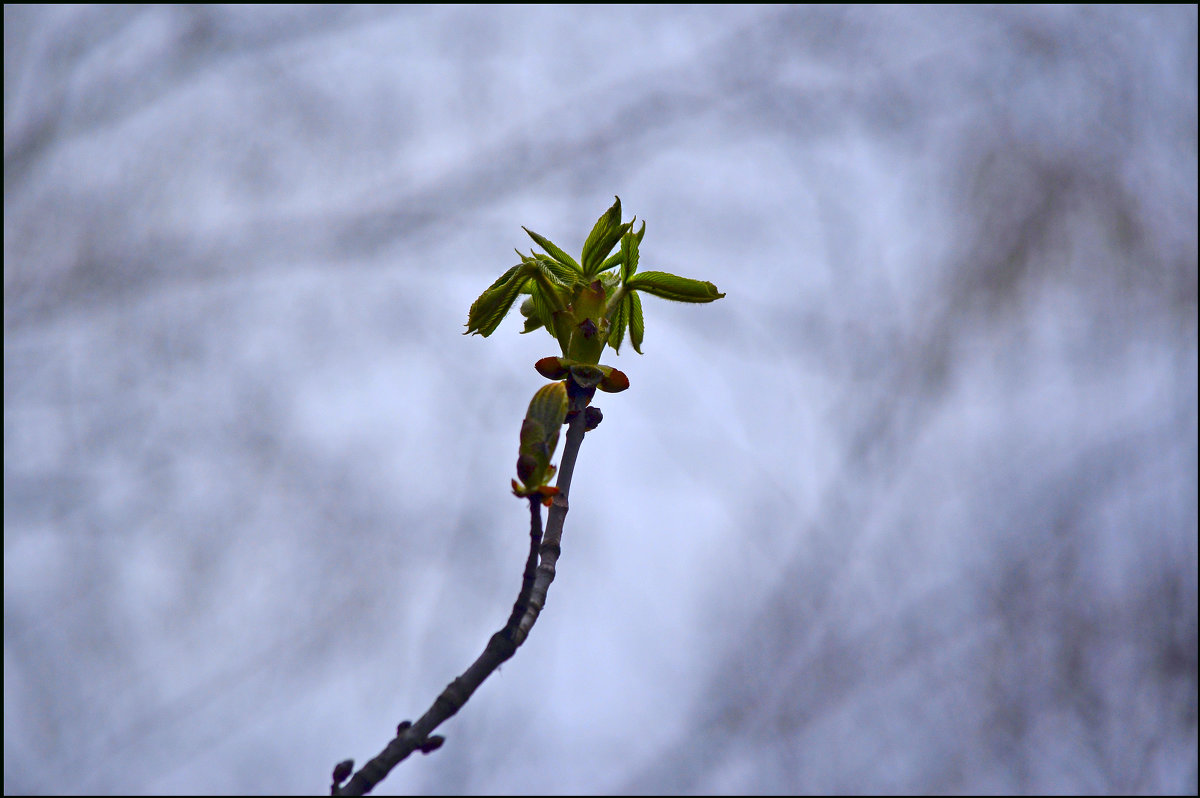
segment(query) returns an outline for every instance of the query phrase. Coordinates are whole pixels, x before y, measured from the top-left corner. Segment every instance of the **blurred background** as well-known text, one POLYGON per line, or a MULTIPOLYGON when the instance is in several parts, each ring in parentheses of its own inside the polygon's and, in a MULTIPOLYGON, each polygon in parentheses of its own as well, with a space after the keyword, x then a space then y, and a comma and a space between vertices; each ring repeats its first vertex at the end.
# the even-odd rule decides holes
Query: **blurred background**
POLYGON ((325 790, 336 761, 375 756, 401 719, 418 717, 505 621, 520 583, 528 536, 526 507, 510 495, 520 421, 554 341, 510 318, 491 339, 461 336, 470 303, 530 245, 523 224, 575 252, 615 195, 648 226, 640 266, 713 281, 728 297, 703 307, 646 299, 645 352, 605 356, 631 377, 631 391, 598 399, 606 420, 582 447, 557 577, 531 639, 443 728, 445 748, 401 764, 377 793, 1197 792, 1197 8, 4 7, 4 788, 6 793, 312 793, 325 790))

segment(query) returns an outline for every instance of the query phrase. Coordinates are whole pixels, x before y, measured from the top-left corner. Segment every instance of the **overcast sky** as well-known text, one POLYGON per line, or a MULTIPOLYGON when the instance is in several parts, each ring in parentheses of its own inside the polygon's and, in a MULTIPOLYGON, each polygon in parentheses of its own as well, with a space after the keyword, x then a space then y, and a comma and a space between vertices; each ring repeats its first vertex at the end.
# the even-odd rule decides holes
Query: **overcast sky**
POLYGON ((645 298, 645 354, 604 355, 631 377, 630 391, 597 399, 605 421, 582 445, 556 579, 530 640, 444 727, 444 748, 401 764, 376 793, 1197 792, 1197 8, 373 7, 28 7, 4 6, 4 787, 6 793, 311 793, 326 790, 334 763, 376 755, 402 719, 419 717, 505 621, 519 587, 527 543, 527 509, 509 493, 524 407, 543 381, 531 366, 557 343, 509 318, 490 339, 462 335, 470 302, 531 245, 522 224, 575 252, 615 195, 647 225, 640 266, 712 281, 728 296, 705 307, 645 298))

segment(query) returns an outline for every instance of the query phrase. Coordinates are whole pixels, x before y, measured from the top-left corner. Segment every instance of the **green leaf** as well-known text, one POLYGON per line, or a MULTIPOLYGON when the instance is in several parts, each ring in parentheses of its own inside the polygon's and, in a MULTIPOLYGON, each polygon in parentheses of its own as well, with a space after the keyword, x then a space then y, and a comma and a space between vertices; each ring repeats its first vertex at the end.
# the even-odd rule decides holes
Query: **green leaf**
POLYGON ((626 328, 628 324, 628 303, 629 295, 626 295, 620 302, 612 319, 609 337, 609 344, 618 355, 623 340, 626 328))
POLYGON ((624 234, 632 227, 632 223, 624 223, 611 230, 609 235, 600 242, 597 247, 594 269, 589 275, 594 277, 600 272, 603 261, 607 260, 607 255, 611 252, 613 248, 618 246, 624 234))
MULTIPOLYGON (((506 271, 485 290, 489 291, 500 286, 509 280, 517 270, 521 268, 524 264, 524 256, 521 256, 523 259, 523 263, 515 265, 506 271)), ((517 253, 520 257, 521 253, 517 253)))
POLYGON ((592 278, 599 272, 599 268, 629 226, 620 224, 621 208, 619 196, 614 203, 598 220, 584 244, 582 255, 582 271, 585 278, 592 278))
MULTIPOLYGON (((531 298, 527 302, 530 307, 530 312, 525 314, 527 318, 522 334, 531 332, 544 326, 553 337, 553 309, 545 296, 541 286, 535 286, 531 298)), ((525 313, 524 305, 521 312, 525 313)))
POLYGON ((597 270, 598 273, 603 273, 615 267, 622 265, 623 261, 623 254, 621 251, 617 251, 608 257, 600 266, 597 270))
POLYGON ((580 278, 580 274, 574 268, 565 265, 545 256, 537 256, 535 259, 541 271, 549 275, 560 285, 566 287, 572 287, 580 278))
POLYGON ((554 474, 556 469, 550 464, 568 408, 568 397, 565 382, 557 381, 538 389, 531 401, 521 428, 517 473, 522 485, 513 480, 514 493, 519 496, 529 496, 537 494, 554 474))
POLYGON ((619 287, 621 280, 620 276, 615 273, 605 273, 599 275, 599 279, 605 291, 606 297, 610 297, 619 287))
POLYGON ((551 453, 568 409, 568 400, 565 383, 555 382, 538 389, 530 403, 526 418, 540 424, 544 430, 545 439, 548 443, 551 453))
POLYGON ((532 271, 531 277, 536 289, 533 293, 540 293, 544 302, 553 310, 562 310, 566 307, 565 295, 567 286, 559 280, 552 270, 546 265, 550 262, 546 260, 538 260, 532 271))
POLYGON ((644 324, 641 303, 640 299, 636 292, 632 292, 628 295, 629 311, 628 315, 629 319, 630 337, 631 345, 638 354, 642 354, 641 346, 644 335, 644 324))
POLYGON ((694 303, 707 303, 721 298, 726 295, 718 291, 715 285, 710 282, 691 279, 663 272, 650 271, 633 275, 626 283, 627 290, 639 290, 661 298, 676 301, 694 303))
POLYGON ((643 221, 642 227, 639 233, 635 234, 631 231, 626 232, 622 237, 621 242, 622 264, 622 280, 627 281, 636 271, 639 258, 639 246, 641 238, 645 231, 645 222, 643 221))
POLYGON ((571 268, 576 272, 581 271, 578 263, 568 254, 548 239, 541 235, 523 227, 529 236, 537 243, 555 260, 563 265, 571 268))
POLYGON ((498 280, 477 299, 470 307, 466 334, 476 333, 487 337, 494 332, 513 305, 526 281, 531 277, 530 272, 537 267, 524 263, 505 272, 508 280, 498 280))

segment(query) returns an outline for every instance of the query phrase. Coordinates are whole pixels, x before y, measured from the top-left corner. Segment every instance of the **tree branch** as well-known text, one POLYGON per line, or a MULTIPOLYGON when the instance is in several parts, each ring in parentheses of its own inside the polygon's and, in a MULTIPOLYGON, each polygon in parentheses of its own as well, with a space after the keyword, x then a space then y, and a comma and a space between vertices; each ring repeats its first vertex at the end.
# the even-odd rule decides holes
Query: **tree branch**
POLYGON ((572 395, 571 406, 577 411, 569 426, 556 485, 560 491, 554 496, 547 518, 547 529, 543 539, 540 506, 536 496, 530 499, 530 551, 523 576, 522 586, 509 619, 503 628, 491 637, 484 651, 466 671, 447 686, 427 712, 415 723, 401 722, 396 735, 381 753, 368 762, 343 785, 341 783, 353 768, 352 760, 335 767, 331 795, 364 795, 385 778, 392 769, 417 749, 427 754, 440 747, 444 738, 431 734, 440 724, 457 713, 483 681, 514 653, 526 638, 545 604, 548 589, 555 576, 557 560, 561 551, 561 537, 568 506, 568 495, 574 467, 586 429, 585 407, 590 396, 572 395))
POLYGON ((547 529, 540 546, 540 563, 537 569, 536 577, 524 616, 520 621, 515 639, 516 646, 524 641, 544 606, 550 584, 555 578, 557 560, 561 553, 561 538, 566 515, 569 509, 568 494, 579 449, 586 431, 586 399, 575 395, 572 399, 572 410, 578 411, 569 425, 556 485, 559 491, 553 498, 547 517, 547 529))

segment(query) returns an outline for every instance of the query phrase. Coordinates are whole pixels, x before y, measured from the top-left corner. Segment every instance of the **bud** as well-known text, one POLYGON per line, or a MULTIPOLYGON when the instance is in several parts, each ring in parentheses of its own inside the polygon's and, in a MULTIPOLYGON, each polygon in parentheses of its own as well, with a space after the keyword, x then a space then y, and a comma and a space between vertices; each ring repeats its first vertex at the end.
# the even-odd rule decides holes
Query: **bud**
POLYGON ((431 735, 418 747, 422 754, 429 754, 441 747, 446 739, 440 735, 431 735))
POLYGON ((538 360, 535 364, 535 369, 543 376, 551 380, 560 380, 565 379, 570 370, 562 363, 562 358, 550 356, 538 360))
POLYGON ((599 366, 583 365, 572 365, 570 368, 570 374, 573 381, 582 388, 595 388, 604 378, 604 373, 599 366))
POLYGON ((351 774, 353 770, 353 759, 348 759, 338 763, 332 773, 332 777, 334 785, 341 785, 351 774))
POLYGON ((521 428, 519 454, 516 465, 519 482, 513 480, 513 493, 520 497, 544 495, 546 484, 556 472, 556 468, 550 464, 568 408, 568 394, 566 384, 560 380, 539 388, 530 402, 529 407, 521 428))
POLYGON ((610 393, 614 393, 623 391, 629 388, 630 384, 627 376, 622 372, 615 368, 604 366, 599 366, 603 373, 603 378, 598 385, 599 390, 610 393))

